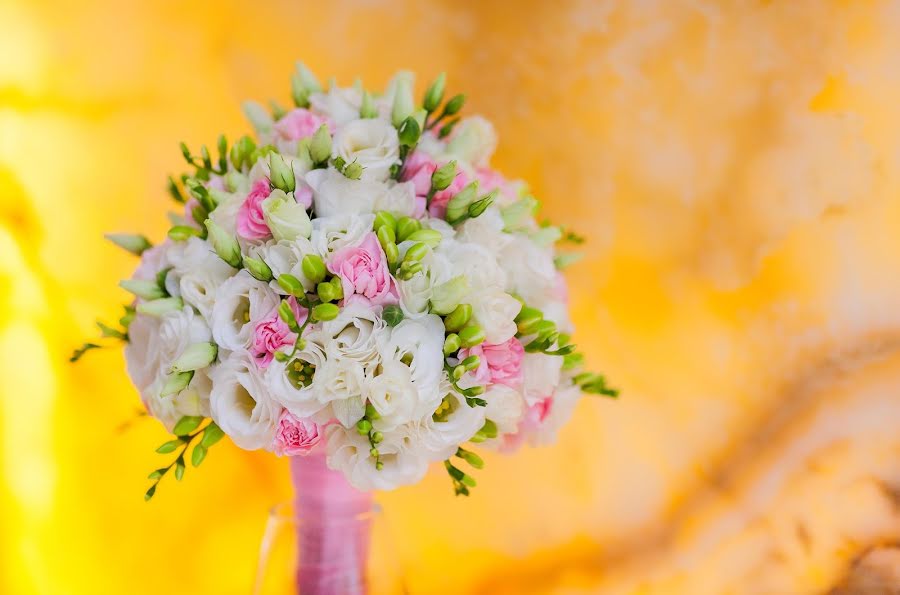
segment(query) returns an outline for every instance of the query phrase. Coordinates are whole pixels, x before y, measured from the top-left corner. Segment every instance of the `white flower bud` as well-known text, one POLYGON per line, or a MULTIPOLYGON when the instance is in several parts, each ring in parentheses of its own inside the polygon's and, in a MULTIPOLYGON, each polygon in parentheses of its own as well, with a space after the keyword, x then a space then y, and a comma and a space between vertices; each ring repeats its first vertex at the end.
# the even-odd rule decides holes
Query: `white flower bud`
POLYGON ((298 237, 309 238, 312 230, 311 222, 304 206, 297 203, 293 195, 289 195, 280 190, 273 190, 270 194, 262 203, 262 207, 264 218, 276 241, 286 240, 293 241, 298 237))
POLYGON ((270 132, 274 124, 272 117, 266 109, 258 103, 251 101, 245 101, 242 105, 242 110, 245 116, 250 122, 258 134, 262 134, 270 132))
POLYGON ((468 293, 470 289, 467 276, 463 275, 459 275, 449 280, 434 287, 431 299, 431 311, 436 314, 445 315, 449 314, 458 306, 460 302, 468 293))
POLYGON ((391 119, 392 124, 396 127, 400 126, 406 118, 410 116, 415 108, 412 87, 412 75, 409 73, 402 72, 397 74, 393 82, 394 88, 394 92, 391 119))
POLYGON ((172 373, 176 373, 192 371, 207 367, 215 360, 218 349, 214 343, 208 342, 202 342, 189 345, 173 364, 171 369, 172 373))

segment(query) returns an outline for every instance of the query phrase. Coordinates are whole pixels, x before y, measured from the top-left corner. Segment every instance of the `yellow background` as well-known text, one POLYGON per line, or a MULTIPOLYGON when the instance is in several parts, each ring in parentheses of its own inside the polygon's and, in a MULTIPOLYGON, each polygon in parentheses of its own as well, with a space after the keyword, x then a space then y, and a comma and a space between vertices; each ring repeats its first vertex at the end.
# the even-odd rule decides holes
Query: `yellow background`
POLYGON ((900 222, 900 7, 882 2, 659 2, 517 1, 153 2, 8 0, 0 4, 0 554, 0 593, 248 593, 266 509, 289 495, 286 461, 222 444, 178 486, 167 479, 150 505, 141 501, 165 431, 135 414, 139 405, 117 349, 92 353, 76 367, 65 361, 73 348, 94 334, 94 317, 113 321, 126 295, 114 286, 136 263, 100 237, 104 231, 138 231, 159 239, 166 231, 164 177, 182 166, 176 142, 212 142, 220 131, 234 137, 248 130, 238 110, 241 99, 286 99, 293 60, 304 59, 321 77, 381 87, 398 67, 419 72, 418 88, 444 69, 452 91, 468 93, 468 111, 493 119, 502 140, 494 164, 512 176, 525 178, 544 202, 546 215, 589 236, 585 260, 569 270, 578 343, 624 393, 619 402, 585 398, 557 445, 508 457, 490 455, 471 499, 454 499, 444 471, 435 469, 421 485, 381 495, 412 593, 817 593, 832 586, 867 548, 900 541, 900 222))

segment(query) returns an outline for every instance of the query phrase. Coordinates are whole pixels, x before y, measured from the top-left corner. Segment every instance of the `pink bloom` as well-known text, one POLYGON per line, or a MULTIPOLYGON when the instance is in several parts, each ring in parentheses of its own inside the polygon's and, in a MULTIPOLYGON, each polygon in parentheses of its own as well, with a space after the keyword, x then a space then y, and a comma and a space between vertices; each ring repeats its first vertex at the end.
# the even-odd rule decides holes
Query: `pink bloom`
POLYGON ((459 353, 460 360, 475 354, 480 357, 480 365, 474 372, 474 376, 479 382, 489 384, 503 384, 512 388, 516 388, 521 385, 523 379, 522 364, 524 349, 520 341, 514 337, 501 344, 489 344, 485 343, 468 349, 461 349, 459 353))
POLYGON ((274 438, 273 449, 277 455, 300 456, 308 454, 321 441, 324 429, 310 419, 298 419, 285 408, 279 417, 274 438))
MULTIPOLYGON (((412 154, 406 162, 400 181, 409 181, 413 183, 417 201, 416 216, 424 215, 424 209, 431 186, 431 177, 435 170, 445 164, 438 164, 428 155, 420 150, 412 154)), ((447 189, 434 193, 429 209, 429 214, 434 217, 444 218, 446 211, 446 206, 450 199, 467 185, 470 181, 463 171, 457 168, 456 176, 447 189)))
POLYGON ((275 133, 282 139, 286 141, 297 140, 312 136, 323 124, 328 124, 330 130, 332 126, 331 122, 326 118, 303 108, 297 108, 284 115, 274 126, 275 133))
POLYGON ((479 191, 482 193, 487 193, 497 189, 503 194, 512 199, 516 198, 517 192, 511 183, 497 171, 490 168, 480 168, 476 171, 476 175, 479 182, 479 191))
POLYGON ((512 452, 521 447, 525 440, 539 431, 551 412, 553 403, 553 397, 551 396, 540 400, 529 406, 516 432, 502 437, 503 441, 501 449, 506 452, 512 452))
MULTIPOLYGON (((296 341, 296 336, 279 316, 277 309, 273 310, 264 320, 258 322, 255 328, 253 344, 250 349, 251 354, 254 358, 259 368, 267 368, 270 364, 276 351, 282 347, 291 345, 296 341)), ((303 324, 307 316, 307 309, 301 308, 294 297, 290 297, 288 301, 299 324, 303 324)))
POLYGON ((554 286, 551 293, 553 298, 565 304, 569 304, 569 293, 566 278, 561 272, 557 272, 556 274, 554 286))
POLYGON ((349 299, 352 303, 355 294, 374 305, 383 305, 387 303, 396 303, 397 297, 385 255, 374 233, 368 233, 358 245, 344 247, 333 253, 328 262, 328 269, 341 278, 345 302, 349 299))
POLYGON ((313 201, 313 194, 312 189, 307 185, 303 184, 298 186, 294 192, 294 196, 297 203, 303 205, 307 209, 311 208, 313 201))
POLYGON ((264 219, 262 207, 262 203, 269 195, 271 191, 270 182, 266 177, 255 182, 246 198, 238 211, 236 227, 238 235, 245 239, 251 240, 264 239, 272 235, 264 219))

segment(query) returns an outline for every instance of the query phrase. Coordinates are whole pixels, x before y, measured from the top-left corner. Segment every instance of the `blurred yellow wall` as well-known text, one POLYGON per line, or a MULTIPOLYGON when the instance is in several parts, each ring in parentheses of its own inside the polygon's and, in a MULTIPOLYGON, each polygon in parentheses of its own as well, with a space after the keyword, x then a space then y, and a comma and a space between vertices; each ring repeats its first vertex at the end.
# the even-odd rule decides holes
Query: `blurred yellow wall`
POLYGON ((289 496, 286 461, 221 445, 179 485, 166 481, 150 505, 141 500, 164 430, 134 415, 139 405, 118 351, 94 352, 75 368, 65 358, 86 337, 94 337, 93 318, 113 319, 125 295, 114 286, 135 263, 100 237, 104 231, 136 230, 158 239, 166 232, 164 177, 179 168, 178 140, 194 145, 245 132, 239 101, 275 97, 286 103, 292 61, 302 57, 320 76, 381 86, 398 67, 418 71, 420 85, 445 69, 452 89, 468 93, 468 109, 493 119, 502 138, 495 165, 530 182, 550 218, 590 236, 586 259, 570 269, 578 343, 624 393, 620 402, 585 399, 556 446, 508 457, 491 456, 471 499, 455 499, 443 471, 435 470, 421 485, 381 495, 413 593, 816 593, 828 589, 870 546, 900 542, 900 68, 900 6, 883 2, 652 2, 528 1, 144 2, 8 0, 0 4, 0 587, 2 593, 248 593, 266 509, 289 496))

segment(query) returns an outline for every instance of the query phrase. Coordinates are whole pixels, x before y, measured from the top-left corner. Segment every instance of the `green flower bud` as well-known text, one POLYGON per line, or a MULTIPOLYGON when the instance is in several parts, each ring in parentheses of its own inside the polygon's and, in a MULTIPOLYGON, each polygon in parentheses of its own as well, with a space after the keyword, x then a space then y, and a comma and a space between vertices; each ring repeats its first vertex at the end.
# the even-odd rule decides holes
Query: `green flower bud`
POLYGON ((425 95, 423 105, 425 109, 429 112, 435 111, 440 104, 443 98, 446 80, 446 72, 441 72, 435 80, 429 87, 425 95))
POLYGON ((135 255, 140 256, 144 251, 152 246, 151 242, 143 235, 135 234, 104 234, 105 238, 118 246, 135 255))
POLYGON ((441 139, 443 139, 450 135, 457 124, 461 120, 458 118, 454 118, 441 127, 437 136, 441 139))
POLYGON ((425 109, 420 108, 413 112, 412 116, 417 123, 419 127, 420 131, 425 130, 425 122, 429 113, 425 109))
POLYGON ((467 348, 473 347, 482 343, 485 339, 485 334, 479 325, 473 325, 464 328, 457 333, 459 334, 462 347, 467 348))
POLYGON ((180 297, 168 297, 140 303, 136 307, 136 312, 142 314, 157 316, 162 316, 167 313, 177 311, 181 311, 184 307, 184 303, 180 297))
POLYGON ((445 106, 443 111, 445 115, 449 116, 454 115, 460 111, 463 106, 465 102, 465 94, 457 94, 450 99, 445 106))
POLYGON ((469 304, 459 304, 450 314, 445 317, 444 322, 445 329, 450 332, 456 332, 463 328, 470 321, 472 314, 472 306, 469 304))
POLYGON ((438 247, 443 237, 441 233, 435 230, 429 229, 421 229, 413 232, 407 236, 406 240, 425 243, 427 245, 432 248, 438 247))
POLYGON ((279 304, 278 311, 279 316, 285 323, 292 332, 299 332, 299 325, 290 303, 286 300, 282 300, 279 304))
POLYGON ((455 353, 459 350, 461 346, 461 342, 458 335, 454 333, 450 333, 445 339, 443 347, 443 352, 445 356, 448 356, 455 353))
POLYGON ((285 162, 284 157, 276 152, 269 155, 270 181, 274 187, 286 193, 293 192, 296 187, 296 182, 293 170, 289 164, 285 162))
POLYGON ((168 375, 160 393, 161 397, 177 394, 186 388, 192 379, 194 374, 193 370, 184 372, 175 373, 168 375))
POLYGON ((456 365, 452 370, 451 375, 454 381, 459 381, 463 377, 467 370, 466 370, 465 366, 461 365, 456 365))
POLYGON ((494 201, 498 192, 496 189, 495 190, 478 200, 468 206, 467 213, 470 218, 475 218, 481 215, 494 201))
POLYGON ((303 81, 299 74, 295 72, 291 77, 291 96, 296 107, 305 108, 309 106, 309 99, 310 91, 304 86, 303 81))
POLYGON ((404 316, 402 309, 398 306, 393 304, 384 307, 382 314, 382 317, 389 326, 394 327, 398 325, 403 320, 404 316))
POLYGON ((242 261, 240 246, 235 236, 227 232, 220 226, 210 219, 206 219, 205 223, 208 233, 208 238, 210 243, 217 254, 220 258, 234 268, 240 268, 242 261))
POLYGON ((286 194, 282 189, 276 189, 261 203, 264 219, 276 241, 292 241, 300 237, 309 239, 312 229, 311 221, 304 206, 298 203, 292 194, 286 194))
POLYGON ((397 240, 400 242, 407 240, 412 233, 421 229, 421 223, 416 219, 409 217, 403 217, 398 221, 396 230, 397 240))
POLYGON ((321 282, 317 284, 317 294, 323 302, 330 302, 338 300, 342 298, 342 292, 337 289, 334 284, 327 282, 321 282))
POLYGON ((390 243, 382 247, 386 256, 387 262, 391 265, 396 264, 399 260, 399 249, 396 243, 390 243))
POLYGON ((295 65, 295 71, 298 77, 300 83, 304 89, 311 93, 320 92, 322 87, 318 80, 309 68, 301 61, 297 61, 295 65))
POLYGON ((376 235, 381 246, 383 247, 388 244, 396 243, 396 234, 393 227, 385 225, 383 225, 377 229, 376 235))
POLYGON ((119 282, 119 286, 138 297, 148 300, 153 300, 166 297, 166 292, 159 284, 153 281, 133 280, 123 280, 119 282))
POLYGON ((358 162, 354 161, 351 163, 346 165, 342 170, 344 176, 351 180, 359 180, 364 170, 363 166, 361 166, 358 162))
POLYGON ((324 280, 327 271, 324 262, 320 256, 316 254, 306 254, 301 261, 301 268, 304 275, 309 281, 316 284, 324 280))
POLYGON ((417 143, 421 134, 421 128, 419 124, 413 116, 409 116, 403 120, 398 130, 398 137, 401 146, 412 147, 417 143))
POLYGON ((367 435, 371 431, 372 427, 371 423, 368 419, 362 418, 356 425, 357 430, 360 435, 367 435))
POLYGON ((400 75, 395 79, 394 94, 394 99, 392 108, 391 121, 395 128, 399 128, 404 121, 411 115, 414 109, 414 101, 413 97, 411 76, 405 76, 400 75))
POLYGON ((230 159, 235 169, 240 170, 246 164, 249 168, 253 165, 250 161, 250 157, 256 148, 256 144, 250 137, 245 135, 240 138, 232 147, 230 151, 230 159))
POLYGON ((382 470, 384 466, 383 462, 379 460, 379 461, 376 462, 375 467, 378 471, 382 470))
POLYGON ((243 261, 243 265, 254 278, 260 281, 267 282, 273 280, 273 274, 270 268, 265 262, 259 259, 255 259, 250 257, 244 257, 243 261))
POLYGON ((371 402, 367 402, 365 412, 366 410, 365 417, 371 420, 376 420, 380 419, 380 415, 374 407, 371 402))
POLYGON ((467 397, 475 397, 480 395, 485 392, 485 386, 474 386, 463 390, 462 394, 467 397))
POLYGON ((287 294, 297 297, 301 297, 305 295, 305 290, 300 280, 289 274, 282 274, 276 279, 279 285, 287 294))
POLYGON ((470 289, 467 276, 465 275, 460 275, 449 280, 434 287, 430 302, 431 306, 431 312, 440 315, 447 315, 454 311, 459 305, 461 300, 468 294, 470 289))
POLYGON ((338 276, 333 276, 330 281, 330 284, 333 285, 337 293, 336 295, 336 299, 343 299, 343 286, 342 279, 338 276))
POLYGON ((476 453, 459 448, 457 451, 456 456, 464 460, 473 467, 477 469, 483 469, 484 465, 483 461, 476 453))
POLYGON ((337 317, 340 311, 339 307, 337 305, 329 303, 317 304, 312 309, 312 315, 315 320, 324 321, 332 320, 337 317))
POLYGON ((242 105, 242 110, 245 116, 250 122, 257 134, 264 134, 270 132, 273 126, 274 122, 270 114, 264 107, 257 103, 252 101, 245 101, 242 105))
POLYGON ((178 373, 197 370, 209 366, 216 358, 218 349, 216 343, 206 342, 190 344, 179 357, 174 362, 171 369, 171 373, 178 373))
POLYGON ((368 91, 364 91, 360 111, 360 118, 365 119, 375 118, 379 115, 377 109, 372 99, 371 95, 368 91))
POLYGON ((271 111, 273 117, 276 121, 279 120, 287 113, 284 107, 274 100, 270 100, 269 104, 271 111))
POLYGON ((395 276, 402 280, 409 280, 423 269, 421 262, 404 262, 395 274, 395 276))
POLYGON ((422 242, 418 242, 409 247, 404 256, 404 262, 410 262, 421 261, 427 254, 429 250, 428 246, 422 242))
POLYGON ((469 205, 473 203, 476 197, 478 184, 477 181, 473 181, 450 199, 447 204, 446 218, 449 223, 454 224, 463 220, 468 214, 469 205))
MULTIPOLYGON (((385 226, 390 228, 394 232, 396 233, 397 221, 393 214, 387 211, 379 211, 376 215, 373 226, 373 230, 377 233, 380 228, 385 226)), ((396 235, 395 235, 392 241, 396 241, 396 235)))
POLYGON ((431 183, 432 190, 437 191, 442 191, 449 187, 457 174, 456 169, 458 163, 454 160, 436 169, 432 174, 431 183))
POLYGON ((522 335, 532 334, 535 330, 537 325, 543 320, 543 315, 541 311, 527 306, 522 308, 522 309, 515 319, 517 326, 518 333, 522 335))
POLYGON ((188 239, 193 236, 201 237, 202 233, 201 230, 191 226, 185 225, 176 225, 169 229, 167 234, 170 239, 180 242, 188 239))
POLYGON ((382 433, 377 431, 371 434, 371 441, 376 444, 378 444, 382 442, 384 437, 382 433))
POLYGON ((554 257, 554 264, 557 269, 561 270, 581 260, 584 256, 584 253, 567 253, 559 254, 554 257))
POLYGON ((463 359, 460 363, 467 371, 471 371, 477 369, 480 365, 480 359, 478 355, 473 355, 463 359))
POLYGON ((378 449, 374 447, 372 447, 369 452, 371 456, 377 458, 379 455, 380 454, 378 449))
POLYGON ((331 156, 332 146, 332 137, 328 129, 327 125, 323 124, 316 132, 313 136, 309 146, 309 151, 310 157, 314 165, 319 165, 326 162, 331 156))

